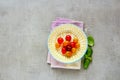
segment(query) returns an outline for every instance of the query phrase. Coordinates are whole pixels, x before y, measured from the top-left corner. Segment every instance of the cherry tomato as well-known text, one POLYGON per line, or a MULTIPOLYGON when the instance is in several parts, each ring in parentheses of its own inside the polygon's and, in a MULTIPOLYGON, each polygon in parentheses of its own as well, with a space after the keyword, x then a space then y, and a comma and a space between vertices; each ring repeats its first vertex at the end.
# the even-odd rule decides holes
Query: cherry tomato
POLYGON ((72 40, 71 39, 71 36, 70 35, 66 35, 65 39, 68 41, 72 40))
POLYGON ((80 44, 78 43, 74 46, 77 48, 81 47, 80 46, 80 44))
POLYGON ((71 42, 70 44, 72 48, 75 47, 75 42, 71 42))
POLYGON ((77 43, 78 42, 78 38, 74 38, 73 41, 73 42, 77 43))
POLYGON ((59 48, 60 46, 59 42, 58 44, 57 42, 55 45, 56 48, 59 48))
POLYGON ((72 53, 75 53, 76 52, 76 48, 72 48, 72 53))
POLYGON ((65 55, 67 57, 71 57, 72 56, 72 52, 68 51, 67 51, 65 55))
POLYGON ((69 45, 67 45, 66 48, 67 51, 71 51, 72 47, 69 45))
POLYGON ((57 40, 59 44, 62 44, 64 40, 62 37, 59 37, 57 40))
POLYGON ((69 45, 70 42, 68 41, 64 41, 63 44, 63 46, 65 46, 69 45))
POLYGON ((64 46, 62 49, 62 54, 65 54, 66 52, 66 48, 64 46))

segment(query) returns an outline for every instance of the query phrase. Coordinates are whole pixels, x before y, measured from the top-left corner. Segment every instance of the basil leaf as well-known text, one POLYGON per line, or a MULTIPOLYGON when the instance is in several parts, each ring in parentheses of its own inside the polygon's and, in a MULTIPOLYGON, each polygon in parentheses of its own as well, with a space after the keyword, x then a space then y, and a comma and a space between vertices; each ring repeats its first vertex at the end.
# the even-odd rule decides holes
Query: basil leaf
POLYGON ((94 38, 92 36, 88 36, 87 40, 88 38, 88 45, 92 47, 93 45, 94 47, 94 38))

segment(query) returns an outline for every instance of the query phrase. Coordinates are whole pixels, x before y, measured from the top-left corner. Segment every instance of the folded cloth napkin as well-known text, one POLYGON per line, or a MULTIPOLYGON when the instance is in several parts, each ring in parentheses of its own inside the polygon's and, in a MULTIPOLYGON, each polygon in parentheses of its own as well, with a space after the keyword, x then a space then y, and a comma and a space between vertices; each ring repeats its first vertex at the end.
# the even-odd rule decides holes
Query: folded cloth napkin
MULTIPOLYGON (((81 61, 76 62, 71 64, 66 64, 59 62, 54 59, 53 58, 50 54, 49 50, 48 52, 47 63, 49 63, 51 66, 51 68, 58 68, 71 69, 78 69, 78 71, 81 67, 81 61)), ((56 20, 52 22, 51 28, 52 30, 56 27, 62 24, 73 24, 77 26, 83 30, 83 22, 81 21, 76 21, 68 19, 62 18, 57 18, 56 20)))

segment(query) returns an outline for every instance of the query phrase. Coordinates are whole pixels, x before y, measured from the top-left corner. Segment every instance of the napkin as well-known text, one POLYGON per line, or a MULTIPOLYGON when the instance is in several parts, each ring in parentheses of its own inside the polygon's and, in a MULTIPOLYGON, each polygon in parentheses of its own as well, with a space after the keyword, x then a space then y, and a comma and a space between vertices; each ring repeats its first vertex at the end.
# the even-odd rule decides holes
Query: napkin
MULTIPOLYGON (((57 61, 51 56, 49 51, 48 50, 47 63, 51 65, 51 68, 57 68, 70 69, 75 69, 79 70, 81 67, 81 60, 74 63, 68 64, 62 63, 58 61, 57 61)), ((83 30, 83 22, 81 21, 76 21, 69 19, 61 18, 57 18, 56 20, 52 22, 51 29, 52 30, 56 27, 62 24, 73 24, 77 26, 83 30)))

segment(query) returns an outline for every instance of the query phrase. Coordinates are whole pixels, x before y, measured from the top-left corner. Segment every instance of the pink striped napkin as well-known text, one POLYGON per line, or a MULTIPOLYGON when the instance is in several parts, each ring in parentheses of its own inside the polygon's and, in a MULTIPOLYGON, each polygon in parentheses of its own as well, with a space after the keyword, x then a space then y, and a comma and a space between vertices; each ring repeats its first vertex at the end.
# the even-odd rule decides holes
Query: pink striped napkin
MULTIPOLYGON (((81 61, 76 62, 71 64, 67 64, 61 63, 57 61, 54 59, 53 58, 50 54, 48 50, 47 64, 48 62, 51 66, 51 68, 58 68, 71 69, 78 69, 78 71, 81 67, 81 61)), ((62 24, 73 24, 79 27, 83 30, 83 22, 81 21, 76 21, 69 19, 61 18, 57 18, 56 20, 52 22, 51 28, 52 30, 56 27, 62 24)))

